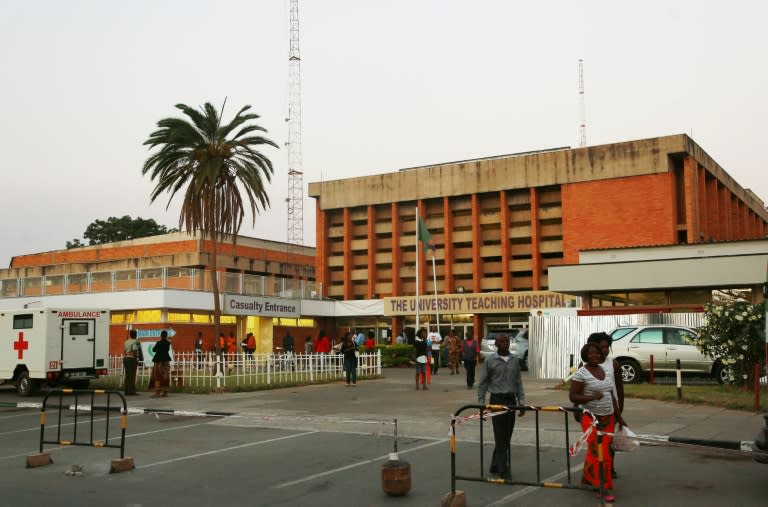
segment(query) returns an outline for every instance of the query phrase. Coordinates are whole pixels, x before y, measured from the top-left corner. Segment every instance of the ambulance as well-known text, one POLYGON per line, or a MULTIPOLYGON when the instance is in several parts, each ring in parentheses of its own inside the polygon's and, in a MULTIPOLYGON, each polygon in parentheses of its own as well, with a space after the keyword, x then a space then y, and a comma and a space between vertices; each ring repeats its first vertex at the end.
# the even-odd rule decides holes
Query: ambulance
POLYGON ((59 385, 66 385, 79 389, 88 389, 90 380, 108 374, 109 354, 109 331, 110 319, 109 310, 48 308, 27 308, 18 310, 0 310, 0 383, 13 383, 19 395, 27 396, 35 392, 45 383, 52 387, 59 385))

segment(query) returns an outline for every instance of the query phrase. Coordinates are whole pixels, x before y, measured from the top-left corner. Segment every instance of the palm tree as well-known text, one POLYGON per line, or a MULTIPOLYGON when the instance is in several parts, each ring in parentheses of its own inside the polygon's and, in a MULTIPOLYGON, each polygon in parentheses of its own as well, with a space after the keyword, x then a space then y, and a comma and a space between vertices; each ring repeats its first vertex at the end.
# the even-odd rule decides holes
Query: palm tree
POLYGON ((244 194, 254 223, 258 211, 270 205, 264 183, 271 180, 273 169, 271 161, 258 150, 263 144, 277 148, 275 143, 259 134, 267 130, 251 122, 260 117, 254 113, 245 114, 252 107, 248 104, 240 110, 229 124, 221 125, 221 115, 212 104, 206 103, 199 111, 181 103, 175 106, 190 119, 164 118, 157 123, 158 129, 142 144, 161 149, 149 157, 144 164, 142 174, 150 173, 151 180, 157 184, 149 197, 152 203, 163 193, 170 194, 166 210, 176 194, 182 192, 183 200, 179 218, 179 229, 191 233, 200 229, 209 236, 212 246, 210 270, 214 302, 214 317, 216 352, 220 352, 218 341, 221 312, 217 274, 217 244, 229 235, 234 245, 245 215, 244 194))

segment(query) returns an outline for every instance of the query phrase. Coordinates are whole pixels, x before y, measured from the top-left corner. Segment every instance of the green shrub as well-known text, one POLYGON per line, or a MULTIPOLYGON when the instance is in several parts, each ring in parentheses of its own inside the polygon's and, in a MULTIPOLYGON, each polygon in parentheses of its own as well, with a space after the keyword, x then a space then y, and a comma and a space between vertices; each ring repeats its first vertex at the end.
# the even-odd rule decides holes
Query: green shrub
POLYGON ((408 344, 396 344, 394 345, 377 345, 376 349, 381 351, 382 361, 382 367, 397 367, 408 366, 412 360, 413 346, 408 344))

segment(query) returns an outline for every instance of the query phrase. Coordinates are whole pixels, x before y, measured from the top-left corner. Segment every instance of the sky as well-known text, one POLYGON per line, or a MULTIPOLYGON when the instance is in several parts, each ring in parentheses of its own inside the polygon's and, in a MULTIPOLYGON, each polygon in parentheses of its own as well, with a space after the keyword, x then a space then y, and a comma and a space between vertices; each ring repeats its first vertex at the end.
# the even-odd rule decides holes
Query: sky
MULTIPOLYGON (((409 0, 304 0, 299 3, 301 56, 303 183, 312 182, 395 171, 401 168, 579 144, 578 59, 584 59, 586 142, 588 146, 683 133, 688 134, 743 187, 768 200, 768 150, 762 149, 768 114, 768 30, 768 1, 617 1, 409 0)), ((0 189, 0 266, 8 266, 12 256, 64 248, 67 241, 80 238, 91 221, 117 216, 151 218, 168 227, 178 226, 179 203, 161 196, 153 205, 148 198, 155 184, 140 171, 150 153, 144 143, 161 118, 180 115, 173 105, 226 104, 225 121, 245 104, 262 117, 257 121, 280 148, 263 150, 276 167, 268 191, 272 206, 242 226, 241 235, 287 241, 287 149, 289 0, 25 0, 0 0, 0 189)), ((315 200, 304 197, 304 245, 315 246, 315 200)))

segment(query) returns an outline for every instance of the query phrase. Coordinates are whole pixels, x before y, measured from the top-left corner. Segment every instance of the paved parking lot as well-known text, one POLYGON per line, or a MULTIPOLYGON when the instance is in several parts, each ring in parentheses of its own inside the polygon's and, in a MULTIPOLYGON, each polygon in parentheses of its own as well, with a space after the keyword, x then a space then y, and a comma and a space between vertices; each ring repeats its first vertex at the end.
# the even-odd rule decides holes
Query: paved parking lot
MULTIPOLYGON (((171 394, 168 399, 152 399, 145 395, 128 398, 131 408, 167 408, 191 412, 220 411, 235 413, 228 417, 215 417, 138 414, 128 416, 126 454, 135 458, 136 470, 120 474, 108 474, 110 460, 119 456, 118 449, 46 445, 55 463, 44 468, 24 469, 25 457, 38 449, 40 429, 38 409, 0 408, 0 505, 94 505, 137 506, 241 505, 340 506, 439 505, 441 496, 450 490, 450 454, 448 435, 451 414, 461 405, 474 403, 474 391, 467 390, 462 377, 439 375, 427 392, 412 389, 410 371, 386 370, 384 378, 361 383, 356 389, 335 384, 257 392, 214 395, 171 394), (412 490, 407 497, 389 497, 381 491, 381 467, 393 449, 393 418, 398 419, 400 457, 412 464, 412 490), (64 474, 72 465, 83 465, 83 477, 64 474)), ((765 505, 767 466, 756 464, 747 456, 709 449, 644 446, 634 453, 620 454, 617 463, 621 477, 616 486, 617 505, 765 505)), ((629 399, 626 416, 637 433, 669 433, 719 439, 730 432, 736 441, 757 433, 759 415, 629 399)), ((560 504, 566 506, 596 505, 596 501, 588 492, 460 482, 457 488, 466 491, 469 506, 560 504)), ((564 483, 566 469, 562 415, 540 414, 542 448, 540 456, 541 480, 564 483)), ((513 440, 514 451, 513 478, 526 481, 536 481, 534 413, 520 419, 513 440)), ((457 427, 457 457, 459 472, 467 476, 479 474, 478 426, 471 422, 457 427)), ((542 405, 565 401, 565 393, 548 389, 551 383, 527 381, 528 403, 542 405)), ((62 432, 73 427, 73 411, 62 412, 62 432)), ((0 402, 8 405, 19 400, 11 391, 0 392, 0 402)), ((583 454, 572 461, 573 480, 578 482, 583 454)), ((52 430, 57 419, 56 411, 47 410, 47 427, 52 430)), ((94 413, 94 428, 103 428, 105 413, 94 413)), ((110 437, 119 437, 118 417, 110 428, 110 437)), ((81 412, 77 431, 89 428, 81 412)), ((486 464, 492 447, 489 442, 485 452, 486 464)), ((42 397, 26 400, 40 402, 42 397)))

